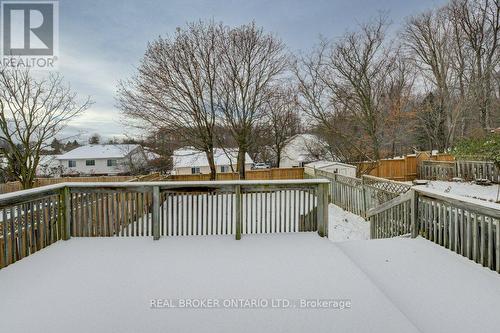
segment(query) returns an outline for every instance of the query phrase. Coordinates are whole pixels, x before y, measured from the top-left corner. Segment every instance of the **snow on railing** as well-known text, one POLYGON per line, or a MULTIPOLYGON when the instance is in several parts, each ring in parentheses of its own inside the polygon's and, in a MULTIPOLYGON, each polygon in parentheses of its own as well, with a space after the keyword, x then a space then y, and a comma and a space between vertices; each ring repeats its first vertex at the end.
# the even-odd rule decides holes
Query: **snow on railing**
POLYGON ((244 234, 310 231, 317 231, 322 236, 326 236, 328 229, 328 180, 238 181, 171 182, 73 183, 65 183, 0 195, 0 268, 15 262, 59 240, 74 237, 149 236, 158 239, 163 236, 214 235, 233 235, 238 239, 244 234))

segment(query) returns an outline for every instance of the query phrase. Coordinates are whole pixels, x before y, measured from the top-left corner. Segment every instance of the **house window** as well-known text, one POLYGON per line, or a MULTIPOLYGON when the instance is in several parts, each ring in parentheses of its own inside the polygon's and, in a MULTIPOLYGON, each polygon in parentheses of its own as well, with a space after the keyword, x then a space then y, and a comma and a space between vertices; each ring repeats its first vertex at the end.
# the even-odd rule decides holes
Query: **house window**
POLYGON ((224 173, 231 171, 229 170, 229 166, 223 165, 221 167, 221 172, 224 173))
POLYGON ((95 166, 95 160, 86 160, 86 166, 95 166))
POLYGON ((200 173, 200 168, 198 167, 192 167, 191 169, 191 173, 194 174, 200 174, 201 172, 200 173))
POLYGON ((68 166, 69 168, 76 167, 76 161, 74 160, 69 160, 68 162, 68 166))
POLYGON ((117 160, 107 160, 107 165, 108 167, 112 167, 117 166, 117 160))

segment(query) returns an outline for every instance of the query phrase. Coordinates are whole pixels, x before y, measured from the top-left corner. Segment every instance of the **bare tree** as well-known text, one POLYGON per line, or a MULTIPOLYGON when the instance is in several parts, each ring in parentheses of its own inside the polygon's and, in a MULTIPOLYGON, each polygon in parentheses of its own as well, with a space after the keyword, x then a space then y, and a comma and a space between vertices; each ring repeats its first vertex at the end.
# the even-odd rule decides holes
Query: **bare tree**
MULTIPOLYGON (((453 59, 453 32, 444 10, 441 9, 420 14, 409 19, 405 27, 403 34, 408 58, 413 60, 415 64, 420 71, 424 86, 429 85, 431 90, 433 102, 427 105, 436 108, 432 112, 433 115, 431 127, 433 132, 437 131, 435 137, 435 143, 439 150, 443 151, 452 144, 455 127, 459 115, 453 113, 451 93, 451 89, 453 85, 453 77, 451 72, 453 59)), ((426 126, 427 122, 422 122, 422 126, 426 126)), ((421 118, 422 121, 428 118, 421 118)))
POLYGON ((288 87, 282 88, 279 86, 270 88, 270 98, 266 100, 263 106, 265 114, 265 124, 263 127, 266 133, 264 135, 269 138, 269 146, 273 154, 275 167, 280 167, 280 161, 282 156, 282 152, 289 139, 300 131, 300 118, 298 112, 298 105, 297 94, 292 87, 288 87))
POLYGON ((392 60, 383 47, 386 25, 385 20, 381 17, 376 22, 362 26, 361 31, 348 34, 334 48, 329 66, 333 71, 332 76, 336 76, 337 80, 332 81, 333 89, 338 100, 355 118, 364 128, 371 141, 373 156, 377 161, 380 157, 380 120, 381 113, 380 103, 385 87, 385 77, 392 67, 392 60))
POLYGON ((95 133, 91 135, 88 141, 90 145, 91 144, 99 144, 101 141, 101 136, 97 133, 95 133))
POLYGON ((269 97, 269 87, 276 81, 286 68, 287 60, 284 50, 284 44, 273 35, 265 33, 262 28, 257 27, 254 23, 227 30, 221 48, 221 54, 223 59, 221 67, 221 81, 218 87, 218 93, 221 109, 221 119, 224 125, 228 127, 238 146, 238 170, 241 179, 245 179, 245 156, 252 143, 252 135, 255 124, 263 115, 263 104, 269 97))
POLYGON ((303 59, 295 69, 295 73, 298 78, 303 110, 315 119, 324 127, 342 139, 342 145, 337 145, 337 156, 342 160, 350 160, 355 154, 377 159, 381 156, 381 127, 383 110, 381 105, 386 87, 386 75, 394 68, 394 58, 385 47, 385 32, 387 25, 383 17, 362 26, 359 31, 348 33, 335 43, 322 42, 319 47, 309 58, 303 59), (336 126, 343 118, 355 123, 351 127, 352 131, 346 131, 336 126), (360 149, 357 140, 366 140, 368 150, 360 149))
POLYGON ((89 98, 79 104, 76 94, 67 86, 63 84, 61 76, 57 75, 50 75, 38 79, 33 77, 29 70, 19 70, 1 69, 0 74, 0 140, 6 144, 4 155, 8 162, 6 167, 16 180, 20 181, 23 188, 31 188, 34 182, 41 152, 46 147, 50 146, 51 142, 67 123, 79 115, 92 104, 89 98))
POLYGON ((414 97, 412 93, 415 79, 415 73, 411 63, 407 62, 396 50, 394 67, 392 71, 388 71, 386 77, 386 87, 382 99, 381 106, 385 115, 383 116, 384 122, 381 126, 383 133, 382 139, 386 149, 390 153, 391 158, 411 151, 414 126, 415 126, 414 97))
POLYGON ((354 160, 358 158, 363 159, 367 158, 367 154, 363 151, 362 146, 357 144, 357 136, 349 124, 351 120, 335 102, 333 96, 333 92, 323 79, 327 77, 325 73, 326 55, 330 44, 323 40, 319 44, 310 54, 301 57, 293 62, 292 71, 297 81, 298 99, 298 105, 300 110, 306 115, 312 129, 328 143, 331 155, 342 161, 354 160))
POLYGON ((175 133, 187 144, 205 153, 210 166, 212 181, 216 176, 216 170, 213 153, 215 138, 216 115, 219 105, 216 94, 216 87, 219 81, 218 74, 221 64, 221 57, 220 53, 224 29, 220 24, 199 22, 190 24, 184 29, 178 28, 174 38, 160 38, 149 45, 136 75, 132 79, 120 83, 118 104, 125 116, 137 120, 148 129, 165 129, 175 133))
POLYGON ((500 58, 499 50, 500 14, 500 2, 496 0, 453 0, 447 8, 450 18, 458 37, 456 41, 461 47, 457 49, 462 51, 459 55, 458 60, 462 65, 463 71, 468 71, 469 87, 474 104, 479 112, 477 117, 484 131, 488 132, 492 125, 491 118, 495 105, 494 101, 495 95, 494 81, 495 69, 499 64, 500 58))

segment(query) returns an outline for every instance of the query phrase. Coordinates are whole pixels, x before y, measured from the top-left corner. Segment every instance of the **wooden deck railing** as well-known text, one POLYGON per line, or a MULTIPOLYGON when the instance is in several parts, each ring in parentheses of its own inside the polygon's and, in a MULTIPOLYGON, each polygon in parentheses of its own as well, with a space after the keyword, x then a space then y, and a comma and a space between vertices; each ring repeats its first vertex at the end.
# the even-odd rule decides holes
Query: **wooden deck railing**
POLYGON ((367 212, 366 217, 370 222, 370 238, 372 239, 393 237, 411 234, 415 236, 417 232, 415 228, 415 216, 413 213, 415 209, 415 200, 413 190, 398 196, 391 200, 371 209, 367 212))
POLYGON ((321 237, 328 234, 328 180, 297 180, 277 181, 161 182, 89 183, 65 183, 0 195, 0 268, 13 263, 59 240, 72 237, 151 236, 155 239, 166 236, 209 235, 233 235, 239 240, 243 234, 312 231, 318 231, 321 237))
POLYGON ((360 178, 355 178, 336 174, 320 170, 316 170, 315 176, 329 180, 330 184, 330 201, 334 204, 348 211, 363 217, 367 211, 402 194, 407 192, 412 186, 403 183, 372 176, 364 175, 360 178))
POLYGON ((398 197, 380 206, 368 211, 367 216, 370 222, 371 238, 384 238, 410 234, 414 237, 420 235, 432 241, 472 260, 482 265, 500 273, 500 205, 475 199, 443 193, 438 191, 414 187, 409 193, 398 197))
POLYGON ((469 258, 500 273, 500 205, 479 200, 435 192, 398 182, 390 181, 371 176, 364 176, 360 179, 333 174, 322 171, 316 171, 316 175, 330 180, 330 201, 346 210, 370 220, 370 234, 372 239, 393 237, 407 235, 414 237, 420 235, 469 258))

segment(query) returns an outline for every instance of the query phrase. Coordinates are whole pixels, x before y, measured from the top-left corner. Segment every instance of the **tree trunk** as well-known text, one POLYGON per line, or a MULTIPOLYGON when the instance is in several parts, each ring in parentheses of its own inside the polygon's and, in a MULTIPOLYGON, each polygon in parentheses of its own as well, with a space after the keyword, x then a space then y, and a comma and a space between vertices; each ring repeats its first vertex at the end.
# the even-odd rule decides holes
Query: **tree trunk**
POLYGON ((215 165, 213 149, 209 149, 206 151, 206 155, 207 159, 210 169, 210 180, 216 180, 216 165, 215 165))
POLYGON ((380 158, 380 144, 376 134, 371 134, 373 135, 370 135, 372 140, 372 144, 373 154, 374 160, 378 161, 380 158))
POLYGON ((20 181, 23 190, 24 189, 29 189, 33 188, 35 180, 33 177, 23 177, 20 181))
POLYGON ((237 161, 237 166, 240 179, 245 179, 245 159, 246 151, 240 147, 238 152, 237 161))

